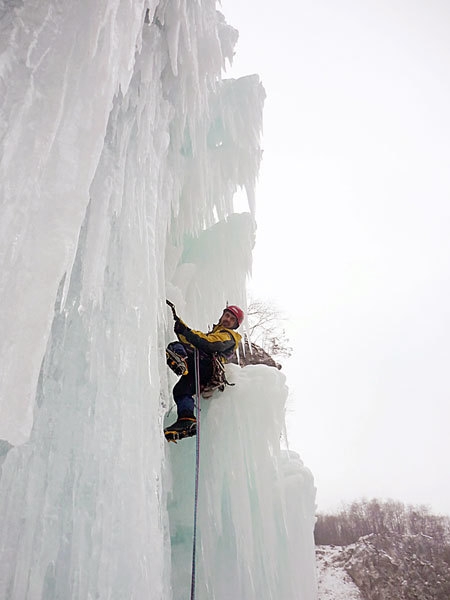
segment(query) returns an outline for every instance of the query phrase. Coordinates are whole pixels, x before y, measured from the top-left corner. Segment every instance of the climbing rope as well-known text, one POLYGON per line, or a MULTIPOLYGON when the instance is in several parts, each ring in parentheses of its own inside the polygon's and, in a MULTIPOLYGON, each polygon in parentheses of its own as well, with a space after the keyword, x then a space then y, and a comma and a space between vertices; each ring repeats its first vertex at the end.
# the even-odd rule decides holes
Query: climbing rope
POLYGON ((194 523, 193 540, 192 559, 191 582, 191 591, 190 600, 195 600, 196 567, 196 549, 197 527, 198 498, 199 478, 200 454, 200 413, 201 409, 200 404, 201 393, 200 382, 199 353, 196 347, 194 350, 195 376, 196 402, 196 455, 195 478, 194 505, 194 523))

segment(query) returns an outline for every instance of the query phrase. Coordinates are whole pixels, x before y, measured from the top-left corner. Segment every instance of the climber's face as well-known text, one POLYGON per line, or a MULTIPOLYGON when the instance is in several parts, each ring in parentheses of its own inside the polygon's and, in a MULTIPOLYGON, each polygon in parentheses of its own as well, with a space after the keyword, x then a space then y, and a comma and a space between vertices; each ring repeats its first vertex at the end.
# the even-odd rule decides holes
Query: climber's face
POLYGON ((220 325, 222 325, 227 328, 232 329, 236 328, 238 324, 237 318, 229 311, 225 310, 219 322, 220 325))

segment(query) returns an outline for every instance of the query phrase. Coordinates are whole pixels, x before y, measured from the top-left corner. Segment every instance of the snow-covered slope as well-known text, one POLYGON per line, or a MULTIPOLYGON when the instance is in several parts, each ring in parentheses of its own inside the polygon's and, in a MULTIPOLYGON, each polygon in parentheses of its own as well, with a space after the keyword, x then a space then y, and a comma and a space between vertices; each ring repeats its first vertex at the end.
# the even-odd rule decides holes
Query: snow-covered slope
POLYGON ((332 546, 318 546, 316 551, 317 565, 318 600, 362 600, 361 593, 349 576, 342 565, 340 558, 342 551, 342 547, 332 546))
MULTIPOLYGON (((442 517, 430 517, 428 533, 414 533, 399 532, 406 523, 399 519, 395 526, 395 532, 389 527, 384 527, 383 533, 374 533, 362 536, 356 542, 343 546, 318 546, 316 550, 317 559, 319 600, 361 600, 409 600, 414 597, 424 600, 448 600, 450 589, 450 570, 448 562, 449 549, 447 525, 442 517)), ((423 527, 417 518, 414 527, 423 527)))
MULTIPOLYGON (((217 319, 227 300, 246 306, 245 290, 255 233, 253 188, 261 157, 260 136, 264 91, 256 75, 230 82, 221 79, 226 57, 231 58, 236 35, 210 0, 170 2, 108 0, 80 3, 48 1, 1 3, 0 126, 1 275, 0 398, 1 477, 0 482, 0 597, 14 600, 57 599, 167 599, 186 597, 186 564, 192 529, 192 443, 169 448, 162 435, 163 417, 171 405, 172 375, 166 371, 164 348, 173 335, 165 298, 169 296, 186 322, 202 330, 217 319), (233 215, 233 194, 239 186, 247 189, 249 213, 233 215)), ((279 444, 286 393, 282 374, 267 367, 231 368, 237 386, 211 401, 203 416, 198 599, 239 597, 313 600, 316 595, 313 546, 314 488, 311 475, 296 456, 282 453, 279 444)))

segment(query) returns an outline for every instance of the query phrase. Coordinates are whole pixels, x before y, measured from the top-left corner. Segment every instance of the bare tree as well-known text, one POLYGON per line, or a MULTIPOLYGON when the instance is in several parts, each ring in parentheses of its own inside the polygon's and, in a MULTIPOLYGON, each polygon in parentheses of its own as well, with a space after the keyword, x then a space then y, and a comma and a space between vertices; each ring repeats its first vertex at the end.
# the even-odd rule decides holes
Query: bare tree
POLYGON ((283 325, 283 323, 286 319, 278 308, 274 304, 264 300, 258 299, 252 299, 249 304, 247 312, 248 330, 248 335, 252 344, 256 344, 271 356, 284 357, 289 357, 292 353, 292 348, 289 344, 289 340, 283 325))

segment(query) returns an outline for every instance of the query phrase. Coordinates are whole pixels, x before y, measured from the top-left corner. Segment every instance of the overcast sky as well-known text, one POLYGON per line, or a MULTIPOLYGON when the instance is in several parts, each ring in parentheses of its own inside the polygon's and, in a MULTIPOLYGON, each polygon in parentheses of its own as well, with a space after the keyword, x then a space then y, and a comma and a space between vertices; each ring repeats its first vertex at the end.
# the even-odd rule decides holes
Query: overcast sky
POLYGON ((364 497, 391 498, 413 504, 426 504, 434 511, 450 514, 450 40, 450 2, 434 0, 288 0, 281 4, 260 0, 223 0, 222 9, 228 22, 240 31, 232 77, 259 72, 267 93, 264 117, 264 156, 257 194, 257 236, 252 287, 259 295, 276 301, 289 316, 288 330, 296 353, 284 368, 292 394, 288 419, 291 447, 298 451, 315 476, 319 510, 330 510, 345 502, 364 497))

